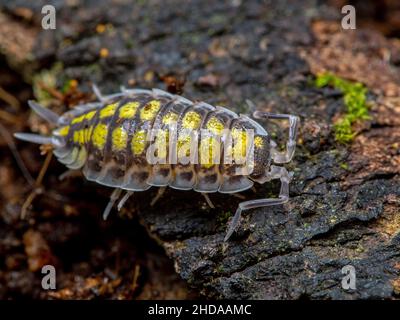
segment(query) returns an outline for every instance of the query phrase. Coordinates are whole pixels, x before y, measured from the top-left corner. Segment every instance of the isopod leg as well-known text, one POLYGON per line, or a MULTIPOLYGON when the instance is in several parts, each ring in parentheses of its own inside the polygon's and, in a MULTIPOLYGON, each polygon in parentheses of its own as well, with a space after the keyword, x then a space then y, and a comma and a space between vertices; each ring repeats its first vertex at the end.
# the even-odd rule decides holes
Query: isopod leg
POLYGON ((58 176, 59 181, 62 181, 67 178, 73 177, 77 177, 82 175, 82 174, 80 170, 76 170, 70 169, 58 176))
POLYGON ((122 190, 120 189, 114 189, 110 197, 110 199, 103 213, 103 219, 106 220, 110 212, 116 201, 120 196, 122 190))
POLYGON ((259 119, 268 119, 289 120, 289 136, 288 140, 286 144, 286 151, 282 152, 278 151, 277 146, 273 144, 271 152, 273 161, 278 164, 286 163, 290 162, 294 154, 296 146, 296 139, 299 120, 299 117, 293 115, 285 114, 277 114, 259 111, 255 111, 253 114, 254 118, 259 119))
POLYGON ((244 195, 237 193, 231 193, 233 194, 229 194, 231 195, 242 200, 244 200, 246 197, 244 195))
POLYGON ((214 209, 215 207, 212 202, 207 193, 201 193, 204 197, 207 203, 210 207, 210 208, 214 209))
POLYGON ((122 197, 117 206, 117 210, 120 211, 124 205, 125 203, 134 192, 132 191, 127 191, 123 197, 122 197))
POLYGON ((164 193, 166 189, 166 187, 160 187, 158 190, 156 195, 152 200, 150 204, 150 206, 154 206, 155 203, 161 198, 164 193))
POLYGON ((104 102, 117 97, 123 96, 123 93, 118 93, 110 95, 108 95, 104 96, 101 92, 97 85, 96 84, 92 84, 92 89, 96 97, 100 102, 104 102))
POLYGON ((96 84, 92 84, 92 89, 96 97, 99 101, 103 101, 104 99, 104 98, 100 90, 96 84))
POLYGON ((280 179, 281 183, 280 192, 278 198, 271 198, 259 199, 242 202, 240 203, 232 220, 227 231, 224 241, 227 241, 235 230, 239 223, 241 212, 248 209, 263 207, 275 205, 282 204, 287 202, 289 198, 289 184, 291 176, 284 167, 281 167, 272 165, 269 173, 268 174, 268 180, 276 179, 280 179))

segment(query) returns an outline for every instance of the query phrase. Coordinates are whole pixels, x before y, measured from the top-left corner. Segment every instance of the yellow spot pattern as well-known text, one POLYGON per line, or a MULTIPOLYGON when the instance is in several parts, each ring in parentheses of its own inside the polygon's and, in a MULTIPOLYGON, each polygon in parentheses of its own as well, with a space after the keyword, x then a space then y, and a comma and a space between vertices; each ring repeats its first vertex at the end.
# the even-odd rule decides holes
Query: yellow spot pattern
POLYGON ((108 105, 101 110, 100 111, 100 119, 112 116, 115 112, 118 105, 118 103, 114 103, 109 105, 108 105))
POLYGON ((108 129, 106 125, 104 124, 99 124, 94 128, 93 133, 91 139, 93 143, 93 145, 97 147, 98 149, 102 149, 105 145, 106 142, 108 129))
POLYGON ((233 156, 235 160, 243 159, 246 155, 247 147, 247 134, 245 130, 240 130, 236 128, 234 128, 231 133, 232 135, 234 145, 233 146, 233 156))
POLYGON ((119 127, 120 128, 116 128, 112 133, 112 149, 118 151, 124 150, 126 147, 128 138, 128 134, 123 128, 119 127))
POLYGON ((219 147, 220 147, 216 138, 214 137, 208 137, 203 139, 202 138, 200 145, 200 163, 203 167, 208 168, 212 167, 214 164, 218 164, 219 162, 219 158, 214 159, 214 157, 217 157, 220 153, 219 147))
POLYGON ((122 106, 119 110, 119 117, 125 119, 129 119, 134 117, 139 106, 140 105, 139 102, 129 102, 122 106))
POLYGON ((207 122, 206 127, 207 129, 216 135, 221 135, 222 131, 224 130, 224 126, 222 122, 215 117, 211 117, 207 122))
POLYGON ((177 122, 178 118, 178 116, 177 114, 172 112, 168 112, 163 118, 162 121, 163 123, 169 125, 177 122))
POLYGON ((93 131, 93 126, 91 126, 83 130, 84 132, 84 138, 85 142, 88 142, 90 139, 91 135, 93 131))
POLYGON ((90 111, 89 113, 83 114, 72 119, 71 124, 79 123, 83 121, 83 120, 87 120, 90 121, 93 117, 95 115, 96 111, 90 111))
POLYGON ((142 121, 151 120, 155 117, 159 109, 161 104, 160 101, 155 100, 151 100, 153 101, 148 102, 142 109, 140 113, 140 117, 142 121))
POLYGON ((262 137, 258 136, 254 138, 254 143, 255 147, 260 149, 261 148, 263 147, 264 143, 262 137))
POLYGON ((71 124, 79 123, 84 120, 85 115, 81 115, 72 119, 71 124))
POLYGON ((193 129, 191 130, 197 129, 199 128, 201 121, 201 116, 197 113, 193 111, 190 111, 186 113, 182 120, 182 127, 186 129, 193 129))
POLYGON ((73 138, 74 142, 79 144, 82 145, 85 143, 84 130, 78 130, 74 132, 73 138))
POLYGON ((96 112, 97 111, 92 111, 88 112, 86 115, 85 113, 84 119, 88 121, 92 120, 92 119, 94 116, 96 112))
POLYGON ((133 154, 137 155, 141 154, 144 150, 146 145, 146 131, 144 130, 140 130, 135 133, 132 139, 131 146, 133 154))
POLYGON ((189 135, 181 135, 178 137, 177 144, 177 148, 178 158, 181 157, 186 156, 186 157, 190 156, 190 150, 191 140, 191 136, 189 135))
POLYGON ((157 156, 160 158, 165 158, 167 157, 167 153, 169 141, 169 131, 165 130, 159 130, 155 141, 157 152, 157 156))
POLYGON ((58 130, 58 134, 61 136, 67 136, 69 132, 70 127, 69 126, 65 126, 63 127, 62 127, 58 130))

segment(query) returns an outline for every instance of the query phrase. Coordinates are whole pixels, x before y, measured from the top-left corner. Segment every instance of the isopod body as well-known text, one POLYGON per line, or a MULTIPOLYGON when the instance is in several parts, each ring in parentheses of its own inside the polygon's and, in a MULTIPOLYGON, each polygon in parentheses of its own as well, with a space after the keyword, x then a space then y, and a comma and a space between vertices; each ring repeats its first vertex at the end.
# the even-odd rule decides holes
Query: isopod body
POLYGON ((288 185, 291 177, 284 167, 274 165, 289 162, 294 154, 298 118, 292 115, 272 114, 255 111, 254 118, 263 118, 287 119, 290 123, 286 152, 279 152, 267 132, 259 123, 245 115, 239 115, 223 107, 215 107, 203 102, 192 102, 182 97, 159 90, 124 89, 119 93, 104 97, 94 88, 100 102, 81 105, 59 116, 33 102, 29 102, 33 109, 56 126, 50 138, 29 134, 16 134, 16 138, 39 143, 52 143, 53 151, 58 160, 72 170, 82 170, 86 179, 111 187, 116 188, 107 209, 107 214, 120 195, 121 190, 127 190, 129 195, 133 192, 144 191, 152 187, 169 187, 181 190, 194 190, 205 195, 212 192, 235 193, 251 188, 255 182, 262 183, 277 178, 281 180, 281 191, 279 197, 246 201, 241 203, 233 219, 225 240, 232 234, 238 222, 241 211, 246 209, 283 203, 288 200, 288 185), (247 158, 251 153, 251 161, 238 162, 238 157, 247 158))

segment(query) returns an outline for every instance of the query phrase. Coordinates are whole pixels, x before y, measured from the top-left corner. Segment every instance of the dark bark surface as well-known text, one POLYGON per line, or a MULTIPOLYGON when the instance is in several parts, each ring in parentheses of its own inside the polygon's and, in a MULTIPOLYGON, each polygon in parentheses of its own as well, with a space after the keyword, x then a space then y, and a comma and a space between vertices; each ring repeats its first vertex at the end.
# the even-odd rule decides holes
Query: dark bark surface
MULTIPOLYGON (((78 213, 70 223, 70 232, 56 231, 60 236, 78 238, 88 232, 96 232, 95 239, 101 238, 102 229, 108 230, 104 239, 112 242, 120 227, 122 236, 120 251, 127 245, 134 256, 147 234, 133 220, 141 223, 172 260, 176 271, 195 292, 212 298, 295 299, 302 298, 321 299, 398 298, 400 290, 400 93, 400 44, 371 30, 346 31, 341 29, 336 10, 307 1, 217 1, 206 4, 202 1, 139 1, 135 4, 104 1, 85 1, 84 8, 57 1, 57 30, 39 30, 41 4, 38 0, 29 10, 33 16, 23 23, 38 29, 32 51, 37 70, 48 68, 55 62, 63 62, 56 87, 61 88, 65 79, 76 79, 82 100, 90 100, 90 83, 96 83, 104 93, 115 93, 121 85, 136 87, 172 89, 171 80, 184 83, 182 95, 190 99, 226 106, 235 111, 251 114, 244 101, 249 98, 261 110, 295 114, 301 117, 299 144, 293 161, 285 167, 294 172, 289 203, 281 206, 251 210, 243 214, 240 226, 228 242, 223 242, 226 227, 240 200, 232 195, 210 194, 216 209, 208 208, 202 196, 194 192, 181 192, 169 189, 153 208, 149 204, 156 190, 134 195, 119 217, 115 214, 109 223, 100 221, 108 190, 77 179, 69 180, 54 188, 65 195, 75 189, 71 205, 78 213), (367 85, 371 119, 357 124, 358 134, 352 144, 344 145, 335 142, 333 123, 345 110, 343 96, 332 88, 317 88, 312 81, 317 73, 327 71, 347 79, 361 82, 367 85), (341 288, 342 268, 347 265, 355 266, 358 289, 347 291, 341 288), (129 221, 137 235, 133 238, 124 221, 129 221), (100 205, 96 201, 96 191, 105 196, 100 205), (85 229, 85 219, 96 225, 85 229)), ((242 193, 247 200, 278 195, 279 182, 256 186, 258 190, 242 193)), ((63 291, 53 297, 85 297, 85 289, 78 291, 79 284, 64 281, 64 288, 71 287, 69 296, 63 291)), ((42 232, 44 223, 53 231, 58 227, 46 220, 46 213, 36 211, 36 221, 31 227, 42 232)), ((20 4, 1 1, 5 15, 20 19, 20 4)), ((44 194, 36 203, 36 208, 57 209, 44 194)), ((44 236, 53 254, 64 267, 63 256, 55 253, 51 244, 65 241, 44 236)), ((57 184, 57 168, 49 172, 48 186, 57 184)), ((119 283, 110 289, 110 297, 119 297, 114 288, 126 289, 119 283)), ((13 228, 3 215, 4 234, 13 228)), ((61 102, 53 104, 55 111, 66 111, 61 102)), ((121 271, 121 281, 128 281, 127 271, 121 271)), ((57 221, 65 224, 66 214, 60 214, 57 221)), ((26 149, 25 160, 33 152, 38 149, 26 149)), ((87 269, 94 271, 92 260, 88 260, 87 269)), ((87 246, 95 246, 92 239, 87 246)))

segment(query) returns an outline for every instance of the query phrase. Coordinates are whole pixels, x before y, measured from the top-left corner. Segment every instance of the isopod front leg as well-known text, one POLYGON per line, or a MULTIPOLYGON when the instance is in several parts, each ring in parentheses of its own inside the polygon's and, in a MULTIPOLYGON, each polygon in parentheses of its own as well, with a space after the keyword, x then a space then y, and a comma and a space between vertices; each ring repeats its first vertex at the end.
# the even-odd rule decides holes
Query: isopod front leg
POLYGON ((241 212, 244 210, 255 208, 270 206, 286 203, 289 198, 289 183, 291 179, 291 176, 284 167, 281 167, 272 165, 270 171, 267 175, 269 180, 276 179, 280 179, 281 183, 280 192, 278 198, 271 198, 259 199, 242 202, 240 203, 232 220, 227 231, 224 241, 228 240, 235 230, 239 223, 241 212))
POLYGON ((282 152, 278 151, 276 144, 272 145, 271 155, 274 162, 278 164, 286 163, 290 162, 293 157, 295 151, 296 145, 296 140, 299 121, 299 117, 293 115, 285 114, 277 114, 259 111, 255 111, 253 114, 254 118, 259 119, 268 119, 289 120, 289 135, 288 140, 286 144, 286 151, 282 152))
POLYGON ((96 84, 92 84, 92 89, 96 97, 99 101, 103 101, 104 99, 102 94, 100 90, 96 84))
POLYGON ((99 88, 96 84, 92 84, 92 89, 96 97, 100 102, 105 102, 105 101, 118 97, 123 95, 120 93, 113 94, 111 95, 106 95, 106 96, 102 94, 99 88))

